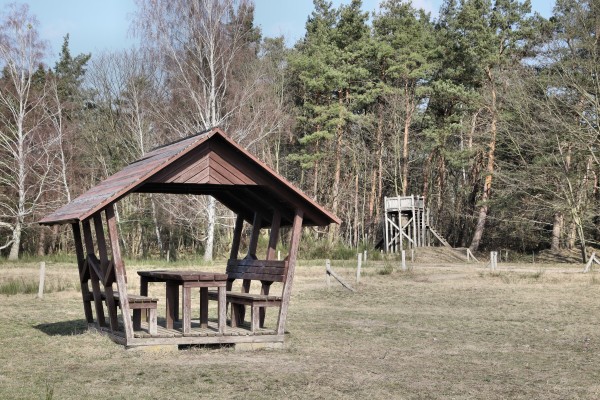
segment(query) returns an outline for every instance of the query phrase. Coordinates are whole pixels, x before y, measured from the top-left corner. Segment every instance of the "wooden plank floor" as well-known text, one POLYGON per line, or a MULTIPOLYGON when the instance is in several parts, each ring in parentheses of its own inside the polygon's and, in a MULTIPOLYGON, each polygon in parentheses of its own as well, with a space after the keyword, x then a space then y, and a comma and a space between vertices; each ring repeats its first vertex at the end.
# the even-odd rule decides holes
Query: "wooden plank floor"
MULTIPOLYGON (((272 329, 259 329, 253 334, 250 329, 250 323, 246 322, 242 326, 233 328, 229 324, 229 320, 222 336, 218 331, 218 325, 216 320, 209 320, 208 328, 201 328, 198 319, 192 319, 191 333, 184 335, 182 332, 181 325, 181 321, 175 321, 173 329, 168 329, 159 323, 157 327, 157 335, 150 335, 148 332, 148 325, 144 320, 141 324, 142 331, 134 331, 134 338, 170 338, 195 337, 240 336, 253 336, 274 335, 277 333, 272 329)), ((111 333, 114 335, 124 337, 123 327, 120 323, 120 331, 111 333)))

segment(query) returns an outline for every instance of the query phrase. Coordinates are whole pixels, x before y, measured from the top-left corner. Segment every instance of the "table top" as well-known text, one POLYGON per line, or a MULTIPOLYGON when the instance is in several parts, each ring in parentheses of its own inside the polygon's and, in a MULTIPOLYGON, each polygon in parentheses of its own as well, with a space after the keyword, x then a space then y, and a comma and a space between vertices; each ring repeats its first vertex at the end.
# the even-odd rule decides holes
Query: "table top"
POLYGON ((153 270, 151 271, 139 271, 137 272, 139 276, 155 281, 175 281, 182 282, 199 281, 203 282, 210 281, 226 281, 229 275, 222 273, 218 273, 199 271, 191 271, 183 270, 185 271, 163 270, 153 270))

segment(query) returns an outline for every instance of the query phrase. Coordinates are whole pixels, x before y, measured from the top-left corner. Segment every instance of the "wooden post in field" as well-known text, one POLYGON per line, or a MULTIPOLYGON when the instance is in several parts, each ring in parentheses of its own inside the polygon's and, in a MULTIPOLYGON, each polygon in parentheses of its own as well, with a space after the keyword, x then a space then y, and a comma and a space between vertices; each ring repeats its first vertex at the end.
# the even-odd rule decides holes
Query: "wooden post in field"
POLYGON ((366 265, 367 259, 367 250, 364 250, 363 255, 363 260, 366 265))
POLYGON ((38 298, 41 299, 43 298, 45 279, 45 263, 43 260, 40 264, 40 272, 39 281, 38 298))
POLYGON ((401 263, 402 271, 406 271, 407 270, 406 263, 406 251, 404 250, 402 250, 401 255, 401 263))
POLYGON ((415 249, 413 249, 415 248, 411 249, 411 262, 414 263, 415 255, 415 249))
POLYGON ((356 281, 357 285, 360 281, 360 277, 362 264, 362 255, 360 252, 358 255, 357 264, 356 277, 356 281))
POLYGON ((329 270, 330 272, 330 260, 328 259, 325 260, 326 266, 326 283, 328 290, 331 286, 331 276, 329 270))

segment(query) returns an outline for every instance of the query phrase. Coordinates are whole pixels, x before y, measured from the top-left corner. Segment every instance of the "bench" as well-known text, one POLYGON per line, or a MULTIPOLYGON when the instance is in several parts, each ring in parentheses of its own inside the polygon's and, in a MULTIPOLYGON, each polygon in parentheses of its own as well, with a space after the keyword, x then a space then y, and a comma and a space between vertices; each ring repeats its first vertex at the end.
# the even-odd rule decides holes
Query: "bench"
MULTIPOLYGON (((133 330, 141 330, 141 311, 145 309, 148 311, 147 318, 149 329, 149 333, 153 335, 157 334, 157 305, 158 299, 144 296, 128 294, 127 297, 128 298, 129 308, 133 310, 133 330)), ((118 293, 114 293, 113 297, 116 305, 120 307, 120 298, 118 293)), ((93 301, 93 293, 88 293, 88 301, 93 301)), ((101 292, 101 299, 106 301, 106 296, 104 292, 101 292)))
MULTIPOLYGON (((141 330, 141 310, 147 310, 147 319, 150 335, 157 335, 157 305, 158 299, 146 296, 127 294, 129 307, 133 312, 133 330, 141 330)), ((119 294, 115 292, 114 297, 116 305, 120 305, 120 301, 119 294)))
MULTIPOLYGON (((256 332, 258 328, 264 327, 265 307, 281 307, 282 297, 279 295, 269 295, 270 287, 273 282, 280 282, 285 284, 288 264, 287 260, 282 261, 276 260, 257 260, 251 257, 247 257, 241 260, 233 259, 228 260, 226 272, 228 277, 226 289, 226 300, 227 304, 231 304, 232 315, 231 316, 231 326, 235 327, 240 325, 244 322, 245 306, 249 306, 251 310, 251 331, 256 332), (249 293, 252 280, 261 282, 261 294, 249 293), (235 292, 231 290, 236 279, 243 280, 241 292, 235 292)), ((217 292, 209 292, 209 299, 217 300, 217 292)))

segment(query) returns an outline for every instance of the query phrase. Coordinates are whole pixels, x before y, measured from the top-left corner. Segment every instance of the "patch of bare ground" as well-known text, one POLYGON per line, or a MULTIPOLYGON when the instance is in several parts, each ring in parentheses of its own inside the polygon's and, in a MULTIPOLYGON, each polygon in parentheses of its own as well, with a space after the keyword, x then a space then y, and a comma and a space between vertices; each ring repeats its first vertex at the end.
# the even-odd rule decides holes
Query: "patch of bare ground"
MULTIPOLYGON (((353 294, 335 283, 327 290, 323 262, 303 262, 297 271, 288 321, 285 349, 235 353, 232 349, 193 349, 171 352, 129 351, 98 334, 86 330, 77 286, 51 293, 38 301, 34 295, 0 296, 0 399, 44 398, 48 392, 61 399, 100 398, 220 398, 261 399, 265 398, 482 399, 600 399, 600 330, 600 275, 580 273, 582 265, 499 264, 500 270, 491 273, 483 264, 409 264, 410 271, 400 272, 396 261, 366 262, 359 286, 354 283, 355 266, 351 263, 333 262, 334 270, 359 289, 353 294)), ((64 282, 77 282, 76 267, 48 265, 49 274, 57 273, 64 282)), ((13 269, 22 276, 36 278, 37 266, 32 264, 13 269)), ((129 281, 134 292, 137 284, 135 271, 149 266, 128 267, 129 281)), ((7 272, 10 268, 0 271, 0 280, 7 272)))

